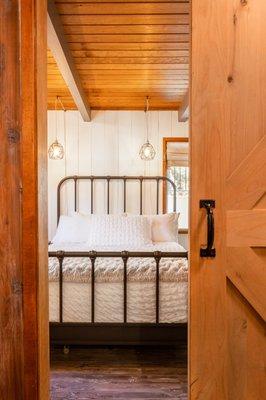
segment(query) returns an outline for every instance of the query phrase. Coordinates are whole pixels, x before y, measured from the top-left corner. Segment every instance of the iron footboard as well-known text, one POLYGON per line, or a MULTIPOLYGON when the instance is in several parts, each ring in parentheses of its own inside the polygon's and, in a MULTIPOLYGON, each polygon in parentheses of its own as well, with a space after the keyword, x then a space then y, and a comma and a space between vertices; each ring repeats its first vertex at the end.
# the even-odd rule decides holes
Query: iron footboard
MULTIPOLYGON (((185 324, 169 323, 160 323, 160 262, 162 258, 188 258, 188 252, 163 252, 157 251, 153 252, 115 251, 97 251, 81 252, 59 251, 49 251, 49 257, 57 258, 59 266, 59 322, 52 323, 53 327, 67 327, 86 329, 88 334, 89 328, 96 327, 99 329, 102 325, 102 329, 118 327, 123 330, 124 327, 135 329, 138 327, 147 329, 159 327, 161 328, 166 327, 170 328, 179 325, 183 325, 185 324), (97 258, 121 258, 123 262, 123 322, 116 324, 107 322, 103 324, 95 321, 95 263, 97 258), (128 285, 127 266, 129 258, 154 258, 156 267, 155 278, 155 323, 132 323, 128 322, 127 313, 127 293, 128 285), (91 305, 91 321, 86 322, 74 323, 64 322, 63 309, 63 287, 64 283, 63 268, 63 263, 65 258, 71 258, 84 257, 90 259, 91 263, 91 305)), ((62 338, 60 343, 69 344, 69 339, 62 338)), ((85 343, 90 344, 89 340, 85 343)))

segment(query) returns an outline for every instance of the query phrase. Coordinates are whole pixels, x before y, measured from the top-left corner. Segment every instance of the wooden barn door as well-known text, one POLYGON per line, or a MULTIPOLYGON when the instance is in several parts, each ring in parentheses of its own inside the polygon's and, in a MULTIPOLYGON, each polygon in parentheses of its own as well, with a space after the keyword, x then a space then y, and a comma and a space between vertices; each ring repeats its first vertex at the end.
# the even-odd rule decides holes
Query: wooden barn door
MULTIPOLYGON (((266 389, 265 367, 266 355, 265 327, 266 307, 266 22, 266 0, 192 0, 191 130, 191 157, 192 169, 190 241, 191 245, 190 340, 190 400, 260 400, 265 397, 266 389), (206 258, 200 256, 200 247, 206 248, 207 238, 207 209, 198 207, 201 199, 215 200, 214 217, 214 245, 217 256, 206 258)), ((212 215, 209 219, 210 235, 212 215)))

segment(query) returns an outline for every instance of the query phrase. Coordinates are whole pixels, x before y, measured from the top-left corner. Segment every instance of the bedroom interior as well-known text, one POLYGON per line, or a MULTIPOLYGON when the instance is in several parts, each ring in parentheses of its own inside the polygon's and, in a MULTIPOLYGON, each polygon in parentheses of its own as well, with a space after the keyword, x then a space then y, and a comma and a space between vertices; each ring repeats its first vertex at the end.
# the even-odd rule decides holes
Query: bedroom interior
POLYGON ((265 133, 266 69, 266 2, 262 0, 148 0, 13 0, 0 2, 0 337, 0 400, 118 399, 247 400, 265 398, 266 222, 266 137, 265 133))
POLYGON ((48 79, 48 224, 49 252, 49 305, 51 356, 51 397, 56 399, 71 392, 78 400, 90 388, 92 397, 105 398, 111 395, 126 398, 133 393, 138 398, 163 398, 167 393, 187 399, 186 372, 188 294, 187 285, 189 155, 187 101, 189 74, 189 2, 148 3, 108 2, 82 3, 48 2, 48 79), (115 371, 106 372, 101 352, 107 356, 115 371), (78 388, 73 378, 83 363, 78 388), (74 79, 83 92, 77 99, 74 79), (66 59, 71 66, 72 78, 70 80, 66 59), (177 110, 184 100, 184 112, 177 110), (157 379, 164 374, 163 384, 157 379), (60 38, 61 50, 55 36, 60 38), (135 368, 129 367, 134 359, 135 368))

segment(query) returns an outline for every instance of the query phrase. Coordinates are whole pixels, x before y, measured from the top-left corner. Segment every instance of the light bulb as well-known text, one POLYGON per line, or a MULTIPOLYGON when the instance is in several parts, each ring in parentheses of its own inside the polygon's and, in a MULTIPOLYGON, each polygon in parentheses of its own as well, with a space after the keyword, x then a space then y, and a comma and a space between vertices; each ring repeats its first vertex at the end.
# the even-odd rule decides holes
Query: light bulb
POLYGON ((142 145, 139 154, 141 159, 145 161, 148 161, 153 160, 156 154, 155 150, 151 143, 148 141, 142 145))
POLYGON ((64 149, 62 145, 62 144, 59 143, 57 139, 50 145, 48 152, 50 160, 51 159, 55 160, 59 160, 63 159, 64 155, 64 149))

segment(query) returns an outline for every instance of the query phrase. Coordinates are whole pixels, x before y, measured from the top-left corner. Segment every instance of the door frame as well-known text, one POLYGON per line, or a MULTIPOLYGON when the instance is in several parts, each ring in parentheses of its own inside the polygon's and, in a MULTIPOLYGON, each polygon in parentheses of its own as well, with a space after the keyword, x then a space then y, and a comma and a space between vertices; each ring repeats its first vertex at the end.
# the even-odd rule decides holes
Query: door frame
MULTIPOLYGON (((0 196, 0 205, 2 213, 0 220, 0 229, 5 235, 5 241, 1 249, 4 267, 0 269, 0 288, 5 295, 5 301, 0 302, 0 328, 2 349, 0 391, 1 396, 7 400, 49 400, 49 354, 47 228, 47 199, 46 88, 46 23, 47 7, 46 0, 11 0, 0 2, 0 18, 3 25, 0 31, 0 62, 1 114, 0 137, 2 148, 0 178, 4 184, 0 196)), ((191 83, 190 108, 190 145, 191 172, 189 248, 190 257, 189 374, 189 399, 218 399, 224 400, 228 398, 227 316, 225 312, 226 296, 226 276, 224 262, 225 256, 222 245, 224 238, 221 232, 226 229, 226 222, 221 211, 224 194, 217 176, 222 164, 214 150, 220 151, 216 139, 224 140, 222 133, 228 126, 225 116, 232 110, 230 101, 237 102, 231 93, 238 84, 235 62, 234 29, 241 17, 253 5, 246 1, 238 2, 237 13, 233 13, 232 2, 214 2, 210 0, 192 0, 192 13, 193 28, 190 70, 191 83), (218 225, 216 244, 219 263, 215 265, 212 259, 200 259, 199 249, 206 241, 206 214, 199 210, 199 200, 205 198, 219 199, 215 213, 215 221, 218 225), (212 45, 219 46, 225 39, 232 47, 232 61, 230 65, 222 52, 214 51, 215 62, 210 62, 208 43, 204 39, 212 34, 212 45), (199 159, 205 155, 208 163, 202 174, 198 171, 199 159), (219 103, 221 93, 225 93, 228 104, 219 103), (210 81, 214 89, 211 94, 207 89, 210 81), (211 348, 209 355, 204 351, 211 348), (197 37, 196 45, 193 37, 197 37)))
MULTIPOLYGON (((9 213, 11 229, 7 232, 12 243, 12 236, 16 230, 19 246, 6 247, 5 252, 8 258, 15 252, 17 261, 12 266, 13 275, 1 276, 7 283, 11 308, 6 310, 6 318, 11 320, 14 316, 14 309, 18 310, 18 324, 13 324, 2 343, 6 344, 5 363, 2 367, 5 385, 0 388, 1 395, 8 400, 36 400, 49 400, 49 324, 48 311, 47 206, 47 155, 46 98, 47 83, 46 70, 47 28, 46 24, 47 12, 47 0, 11 0, 11 4, 5 1, 0 3, 0 16, 5 24, 6 34, 1 37, 2 50, 11 55, 4 64, 0 57, 0 67, 8 83, 10 78, 16 78, 17 88, 13 97, 8 96, 10 85, 6 84, 6 107, 11 113, 4 115, 4 128, 0 133, 7 155, 7 167, 15 166, 13 175, 6 182, 6 188, 9 196, 17 198, 20 192, 19 200, 16 205, 18 213, 9 213), (21 337, 22 343, 17 339, 21 337), (5 137, 7 131, 9 136, 5 137)), ((0 197, 0 205, 7 207, 4 211, 8 212, 8 204, 0 197)), ((4 227, 5 221, 0 218, 0 230, 4 227)), ((6 328, 0 321, 0 331, 6 328)), ((182 141, 181 137, 171 140, 182 141)))
POLYGON ((0 206, 1 210, 0 227, 5 239, 1 241, 0 291, 4 294, 5 301, 0 302, 0 325, 2 354, 1 361, 0 397, 9 400, 47 400, 49 396, 49 330, 48 315, 47 198, 47 160, 46 127, 47 91, 46 64, 47 38, 46 28, 47 5, 46 0, 12 0, 0 2, 0 17, 2 26, 0 32, 0 66, 1 114, 0 137, 1 144, 0 165, 0 179, 2 186, 0 196, 0 206))
MULTIPOLYGON (((0 290, 2 297, 0 303, 0 327, 2 356, 0 360, 0 397, 9 400, 49 400, 49 354, 47 228, 47 208, 46 81, 46 23, 47 7, 46 0, 6 0, 0 2, 0 67, 1 113, 0 136, 1 149, 0 156, 0 210, 1 251, 0 290)), ((229 391, 235 384, 228 375, 229 365, 227 298, 226 253, 225 244, 226 220, 222 208, 226 200, 223 186, 217 177, 230 155, 222 153, 219 157, 225 139, 223 133, 235 129, 235 123, 243 110, 250 110, 247 101, 250 85, 245 79, 252 75, 245 71, 245 66, 251 67, 249 54, 239 50, 239 42, 249 38, 250 27, 258 26, 257 36, 252 35, 257 41, 247 43, 253 50, 262 45, 259 39, 263 25, 260 6, 264 1, 235 1, 192 0, 191 17, 193 29, 192 34, 190 73, 190 156, 191 161, 189 250, 190 256, 189 366, 189 400, 227 400, 229 391), (206 213, 199 209, 199 199, 218 199, 215 211, 215 223, 219 226, 215 239, 217 254, 216 260, 200 258, 199 248, 206 242, 206 213), (257 13, 252 25, 248 25, 253 10, 257 13), (206 160, 202 172, 198 168, 204 155, 206 160), (233 113, 240 102, 238 114, 233 113)), ((250 114, 263 116, 264 106, 260 82, 256 81, 258 90, 254 96, 250 114)), ((256 59, 256 69, 252 76, 259 77, 265 62, 256 59)), ((266 126, 262 117, 257 129, 266 126)), ((253 132, 253 125, 247 133, 253 132)))

